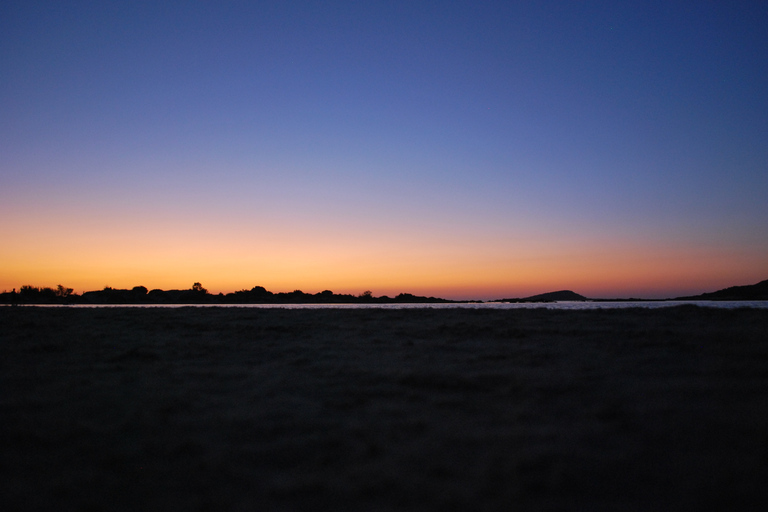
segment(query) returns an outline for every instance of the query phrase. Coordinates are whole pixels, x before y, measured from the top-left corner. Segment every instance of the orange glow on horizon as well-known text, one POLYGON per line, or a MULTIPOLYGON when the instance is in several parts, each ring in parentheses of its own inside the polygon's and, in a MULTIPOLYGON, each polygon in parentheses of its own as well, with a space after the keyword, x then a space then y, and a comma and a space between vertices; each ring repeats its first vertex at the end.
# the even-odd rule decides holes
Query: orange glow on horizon
POLYGON ((590 297, 636 296, 654 298, 692 292, 713 291, 721 287, 756 282, 762 278, 738 269, 760 268, 763 263, 727 253, 713 251, 705 257, 683 248, 675 250, 658 248, 641 251, 634 247, 601 247, 600 251, 554 245, 529 250, 499 245, 482 249, 437 241, 430 245, 419 245, 408 239, 382 240, 363 239, 340 250, 338 240, 312 239, 294 243, 274 237, 255 242, 215 239, 204 244, 189 243, 191 233, 163 234, 140 244, 128 237, 105 238, 100 244, 89 244, 84 240, 77 241, 92 248, 79 251, 78 244, 53 246, 58 250, 43 250, 32 242, 28 250, 2 255, 3 265, 0 288, 9 290, 23 285, 54 286, 60 283, 74 288, 79 293, 104 287, 129 288, 139 285, 164 289, 186 289, 198 280, 212 293, 227 293, 260 285, 273 292, 301 290, 309 294, 329 289, 337 293, 357 294, 370 289, 376 296, 408 293, 457 299, 483 299, 521 297, 562 289, 569 289, 590 297))
POLYGON ((75 288, 76 292, 143 285, 150 289, 187 289, 198 280, 212 293, 227 293, 260 285, 273 292, 300 290, 312 294, 328 289, 336 293, 358 294, 369 289, 377 296, 407 293, 456 299, 485 299, 523 297, 566 288, 589 297, 623 297, 658 298, 711 291, 727 286, 757 282, 768 276, 768 263, 755 256, 759 251, 741 253, 723 246, 620 237, 595 233, 546 232, 546 237, 535 230, 521 228, 505 233, 435 225, 429 232, 422 227, 394 230, 385 223, 362 225, 314 221, 296 227, 294 220, 272 219, 271 223, 224 222, 212 216, 181 223, 168 218, 159 220, 147 215, 93 218, 76 214, 63 214, 53 226, 47 218, 31 216, 11 226, 0 227, 0 239, 14 241, 0 248, 0 291, 27 285, 52 286, 59 284, 75 288))

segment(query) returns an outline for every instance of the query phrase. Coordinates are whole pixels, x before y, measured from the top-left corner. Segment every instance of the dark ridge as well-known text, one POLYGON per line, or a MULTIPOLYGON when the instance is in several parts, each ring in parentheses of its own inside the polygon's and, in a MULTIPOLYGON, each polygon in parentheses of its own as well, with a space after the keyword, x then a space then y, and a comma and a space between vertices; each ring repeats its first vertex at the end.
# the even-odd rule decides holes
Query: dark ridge
POLYGON ((501 299, 497 302, 544 302, 567 301, 583 301, 590 300, 581 295, 569 290, 560 290, 562 291, 557 291, 540 294, 520 299, 518 298, 501 299))
MULTIPOLYGON (((0 293, 0 304, 302 304, 357 304, 408 303, 448 303, 463 302, 439 298, 418 296, 404 292, 395 297, 381 296, 376 298, 369 290, 359 295, 333 293, 330 289, 314 294, 299 291, 274 293, 260 286, 225 294, 211 294, 199 283, 195 283, 190 290, 149 290, 141 285, 129 290, 106 287, 102 290, 85 292, 79 295, 74 293, 72 289, 59 285, 56 289, 48 287, 23 286, 18 291, 0 293)), ((718 291, 692 296, 679 297, 666 300, 758 301, 768 300, 768 279, 753 285, 729 287, 718 291)), ((643 299, 589 299, 570 290, 562 290, 521 298, 507 298, 494 300, 489 302, 531 303, 565 301, 611 301, 624 300, 639 301, 643 299)))
POLYGON ((678 297, 674 300, 703 300, 726 301, 739 301, 768 300, 768 279, 752 285, 738 286, 730 287, 713 292, 705 293, 695 296, 678 297))

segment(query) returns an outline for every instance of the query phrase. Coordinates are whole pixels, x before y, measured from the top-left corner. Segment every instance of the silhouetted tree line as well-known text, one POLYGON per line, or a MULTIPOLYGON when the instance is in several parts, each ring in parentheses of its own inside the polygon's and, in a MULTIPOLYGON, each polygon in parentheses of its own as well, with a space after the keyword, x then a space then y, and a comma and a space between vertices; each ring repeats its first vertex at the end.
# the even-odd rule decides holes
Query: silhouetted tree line
MULTIPOLYGON (((59 284, 56 288, 44 287, 22 286, 19 291, 4 292, 0 294, 0 304, 346 304, 387 303, 450 303, 455 301, 432 297, 417 296, 407 293, 402 293, 393 298, 386 296, 376 297, 368 290, 358 295, 344 294, 336 294, 328 289, 315 294, 308 294, 300 291, 273 293, 260 286, 227 294, 210 294, 199 282, 195 282, 189 290, 149 290, 143 286, 137 286, 130 289, 115 289, 107 286, 102 290, 85 292, 80 295, 74 293, 72 289, 59 284)), ((706 293, 696 296, 680 297, 675 300, 716 300, 739 301, 743 300, 758 301, 768 300, 768 279, 753 285, 736 286, 710 293, 706 293)), ((501 299, 492 302, 541 302, 565 300, 587 300, 586 298, 568 290, 562 290, 520 299, 501 299)), ((609 301, 613 299, 592 299, 609 301)))
POLYGON ((226 294, 211 294, 197 281, 189 290, 149 290, 143 286, 136 286, 131 289, 116 289, 108 286, 101 290, 84 292, 80 295, 73 293, 73 289, 59 285, 56 289, 24 286, 18 291, 0 293, 0 303, 7 304, 353 304, 376 303, 440 303, 455 302, 446 299, 418 296, 407 293, 402 293, 393 298, 386 296, 374 297, 371 291, 365 291, 359 295, 345 294, 336 294, 329 290, 313 294, 300 291, 272 293, 261 286, 256 286, 249 290, 242 290, 226 294))

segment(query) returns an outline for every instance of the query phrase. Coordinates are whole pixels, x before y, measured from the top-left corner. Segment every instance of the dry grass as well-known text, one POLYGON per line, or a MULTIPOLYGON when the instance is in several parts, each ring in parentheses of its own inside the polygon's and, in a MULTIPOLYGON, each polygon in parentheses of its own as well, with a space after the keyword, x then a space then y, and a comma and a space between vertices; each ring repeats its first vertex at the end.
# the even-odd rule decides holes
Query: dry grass
POLYGON ((286 510, 327 508, 345 510, 743 510, 768 498, 768 311, 678 308, 581 311, 533 310, 279 310, 213 308, 143 309, 5 308, 0 308, 0 448, 3 477, 0 481, 2 510, 286 510))

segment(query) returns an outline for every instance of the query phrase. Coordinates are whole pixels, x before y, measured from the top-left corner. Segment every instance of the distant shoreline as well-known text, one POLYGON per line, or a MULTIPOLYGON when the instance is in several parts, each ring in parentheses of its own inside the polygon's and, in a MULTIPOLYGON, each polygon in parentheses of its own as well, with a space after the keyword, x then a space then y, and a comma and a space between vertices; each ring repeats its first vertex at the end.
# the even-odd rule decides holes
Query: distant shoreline
POLYGON ((534 303, 539 304, 569 301, 594 302, 637 302, 692 301, 768 301, 768 280, 752 285, 731 287, 714 292, 691 296, 661 299, 622 298, 588 298, 569 290, 554 291, 523 298, 507 298, 484 301, 480 300, 455 300, 401 293, 394 297, 385 296, 375 297, 369 290, 359 295, 333 293, 330 289, 313 294, 295 290, 291 292, 271 292, 260 286, 225 294, 211 294, 197 282, 189 290, 149 290, 143 286, 137 286, 131 289, 115 289, 107 287, 102 290, 74 294, 72 289, 60 285, 56 288, 24 286, 18 291, 0 293, 0 304, 70 304, 74 305, 103 304, 107 305, 186 304, 232 305, 237 304, 448 304, 471 303, 534 303))
POLYGON ((37 308, 107 308, 111 309, 118 308, 173 308, 272 309, 312 309, 383 310, 412 309, 514 310, 537 309, 581 311, 619 309, 653 309, 672 308, 685 306, 700 308, 735 309, 745 308, 768 309, 768 301, 739 301, 653 300, 637 301, 606 300, 602 301, 581 301, 577 302, 561 301, 535 302, 465 302, 435 303, 370 303, 366 304, 354 303, 313 303, 297 304, 293 303, 249 304, 245 303, 231 304, 217 303, 177 304, 19 304, 15 306, 8 304, 0 304, 2 308, 24 307, 37 308))

